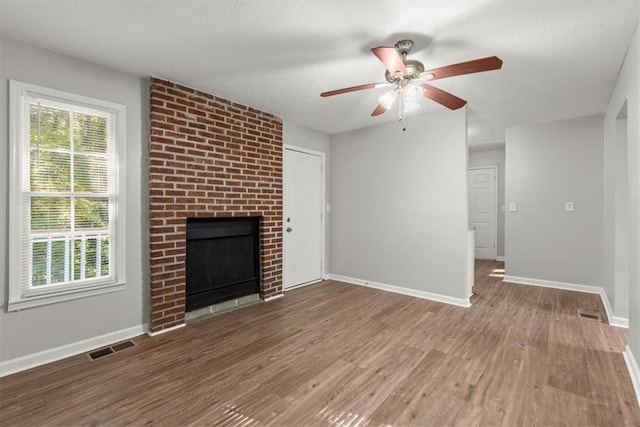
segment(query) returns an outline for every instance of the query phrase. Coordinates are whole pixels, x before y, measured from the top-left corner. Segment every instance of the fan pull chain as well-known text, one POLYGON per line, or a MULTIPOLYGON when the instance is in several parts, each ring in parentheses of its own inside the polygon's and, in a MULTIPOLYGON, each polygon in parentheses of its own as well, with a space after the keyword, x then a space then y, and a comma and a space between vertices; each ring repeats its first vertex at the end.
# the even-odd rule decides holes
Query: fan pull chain
POLYGON ((399 120, 402 125, 402 131, 406 131, 406 124, 405 99, 405 94, 403 89, 399 93, 399 120))

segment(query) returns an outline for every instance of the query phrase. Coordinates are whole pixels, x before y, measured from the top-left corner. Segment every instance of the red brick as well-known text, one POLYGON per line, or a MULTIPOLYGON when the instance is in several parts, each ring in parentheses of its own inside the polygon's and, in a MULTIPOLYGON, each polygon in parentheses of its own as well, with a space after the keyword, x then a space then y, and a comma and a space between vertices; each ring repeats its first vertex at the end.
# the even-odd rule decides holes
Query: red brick
POLYGON ((184 319, 185 265, 185 217, 261 216, 263 224, 261 228, 261 263, 264 267, 260 295, 271 296, 282 293, 282 252, 280 223, 282 214, 282 122, 273 115, 196 90, 152 77, 150 88, 149 198, 150 206, 150 266, 151 312, 149 318, 153 332, 183 323, 184 319))

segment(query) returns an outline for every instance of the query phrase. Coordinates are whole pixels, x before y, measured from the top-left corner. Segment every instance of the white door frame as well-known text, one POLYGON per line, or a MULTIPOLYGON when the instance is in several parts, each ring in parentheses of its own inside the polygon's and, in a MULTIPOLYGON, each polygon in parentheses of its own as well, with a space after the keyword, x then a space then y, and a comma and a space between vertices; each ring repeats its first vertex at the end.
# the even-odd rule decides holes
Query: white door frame
POLYGON ((284 233, 286 226, 286 216, 285 214, 287 201, 285 199, 286 191, 284 187, 287 181, 286 170, 287 172, 285 151, 289 150, 311 155, 319 156, 321 160, 321 246, 320 250, 321 256, 320 264, 321 270, 321 276, 319 280, 305 283, 288 288, 288 290, 308 285, 324 280, 325 274, 325 260, 326 256, 325 252, 326 242, 325 220, 326 214, 326 178, 325 174, 326 168, 326 153, 288 144, 283 144, 283 206, 282 215, 283 245, 283 277, 282 286, 283 292, 286 292, 284 285, 286 281, 286 253, 285 249, 286 241, 284 233))
MULTIPOLYGON (((495 222, 495 227, 493 237, 493 246, 492 259, 497 259, 498 231, 498 215, 499 201, 498 192, 499 168, 497 164, 492 164, 490 165, 482 166, 478 166, 468 167, 468 172, 473 170, 492 169, 494 170, 494 205, 494 209, 493 218, 495 222)), ((468 194, 470 195, 471 189, 469 178, 469 172, 467 175, 468 194)), ((470 204, 468 199, 468 212, 470 209, 470 204)), ((475 247, 474 249, 474 258, 475 256, 475 247)), ((469 224, 471 219, 469 218, 469 224)))

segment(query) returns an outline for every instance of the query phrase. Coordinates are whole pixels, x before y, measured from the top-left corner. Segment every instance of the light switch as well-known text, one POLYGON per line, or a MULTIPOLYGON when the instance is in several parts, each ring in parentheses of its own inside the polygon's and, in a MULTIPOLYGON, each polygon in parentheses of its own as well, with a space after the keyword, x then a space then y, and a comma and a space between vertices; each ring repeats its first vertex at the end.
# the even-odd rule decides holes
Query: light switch
POLYGON ((573 212, 574 210, 574 202, 570 201, 569 202, 565 202, 565 211, 568 212, 573 212))
POLYGON ((516 212, 517 210, 517 206, 516 202, 509 202, 509 211, 512 212, 516 212))

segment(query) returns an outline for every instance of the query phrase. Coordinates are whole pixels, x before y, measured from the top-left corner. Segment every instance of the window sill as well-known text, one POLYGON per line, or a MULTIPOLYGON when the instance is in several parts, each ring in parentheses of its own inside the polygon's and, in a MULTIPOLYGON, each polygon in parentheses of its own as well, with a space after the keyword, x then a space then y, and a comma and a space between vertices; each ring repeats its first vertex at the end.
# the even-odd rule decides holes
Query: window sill
POLYGON ((88 288, 69 290, 64 292, 35 296, 26 296, 8 303, 8 311, 11 312, 47 305, 88 297, 125 290, 125 283, 114 283, 95 286, 88 288))

